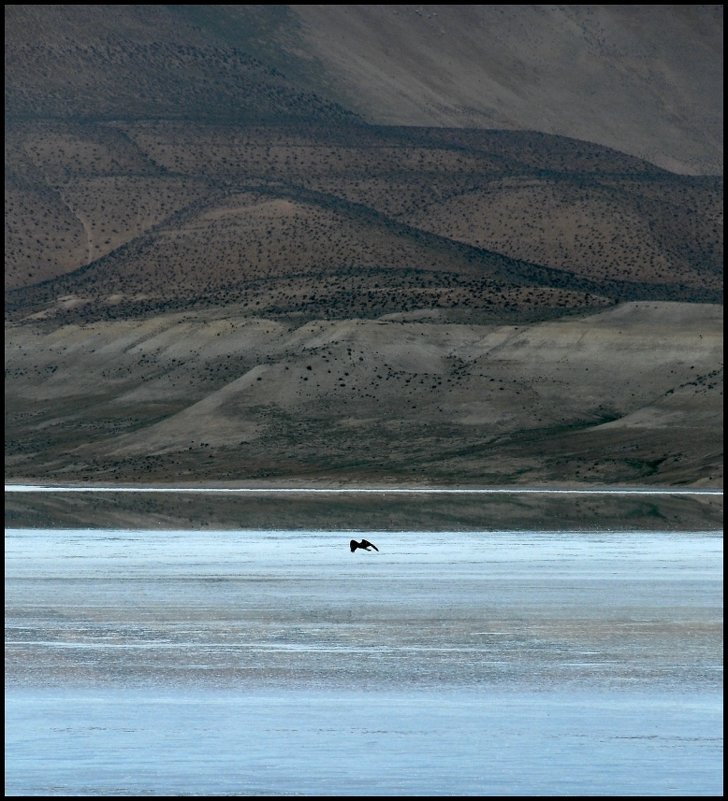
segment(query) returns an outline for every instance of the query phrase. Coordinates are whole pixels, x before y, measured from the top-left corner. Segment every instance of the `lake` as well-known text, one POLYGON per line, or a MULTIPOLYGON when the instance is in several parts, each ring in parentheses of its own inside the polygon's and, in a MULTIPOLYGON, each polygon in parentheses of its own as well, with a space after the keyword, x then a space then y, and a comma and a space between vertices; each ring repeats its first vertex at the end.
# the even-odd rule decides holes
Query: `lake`
POLYGON ((253 530, 190 530, 38 529, 6 530, 6 791, 7 795, 718 795, 722 793, 722 533, 717 531, 464 531, 460 532, 253 530), (351 536, 375 542, 380 552, 349 552, 351 536))

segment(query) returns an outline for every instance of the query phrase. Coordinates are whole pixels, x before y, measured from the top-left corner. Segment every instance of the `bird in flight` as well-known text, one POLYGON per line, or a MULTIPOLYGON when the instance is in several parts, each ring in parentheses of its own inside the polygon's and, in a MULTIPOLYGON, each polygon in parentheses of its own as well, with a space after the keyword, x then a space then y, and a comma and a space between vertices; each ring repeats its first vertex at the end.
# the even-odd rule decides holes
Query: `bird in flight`
POLYGON ((355 540, 353 538, 350 542, 350 546, 351 552, 355 551, 359 548, 369 551, 371 547, 376 551, 378 551, 378 548, 367 540, 363 538, 360 543, 355 540))

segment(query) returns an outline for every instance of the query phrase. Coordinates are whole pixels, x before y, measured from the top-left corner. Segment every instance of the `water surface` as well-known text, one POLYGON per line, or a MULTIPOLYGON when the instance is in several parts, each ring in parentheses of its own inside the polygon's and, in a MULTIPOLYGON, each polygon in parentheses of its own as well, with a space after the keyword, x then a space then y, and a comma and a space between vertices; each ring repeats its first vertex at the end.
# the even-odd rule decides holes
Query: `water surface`
POLYGON ((14 529, 6 532, 6 793, 27 795, 246 794, 402 795, 717 794, 722 793, 722 538, 718 532, 363 532, 381 551, 349 553, 347 531, 150 531, 14 529))

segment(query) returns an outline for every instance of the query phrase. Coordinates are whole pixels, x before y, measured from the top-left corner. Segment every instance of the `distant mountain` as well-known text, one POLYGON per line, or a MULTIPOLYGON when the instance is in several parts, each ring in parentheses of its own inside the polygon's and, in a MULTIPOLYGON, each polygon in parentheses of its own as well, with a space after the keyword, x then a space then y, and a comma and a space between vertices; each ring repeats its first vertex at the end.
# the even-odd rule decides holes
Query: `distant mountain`
POLYGON ((723 7, 701 5, 505 6, 279 5, 6 6, 6 115, 28 119, 279 119, 359 120, 375 124, 532 130, 590 141, 631 154, 680 174, 722 174, 723 7))
POLYGON ((42 6, 6 6, 5 160, 6 476, 137 481, 279 479, 477 483, 553 481, 714 485, 722 481, 722 451, 715 436, 722 422, 722 6, 42 6))

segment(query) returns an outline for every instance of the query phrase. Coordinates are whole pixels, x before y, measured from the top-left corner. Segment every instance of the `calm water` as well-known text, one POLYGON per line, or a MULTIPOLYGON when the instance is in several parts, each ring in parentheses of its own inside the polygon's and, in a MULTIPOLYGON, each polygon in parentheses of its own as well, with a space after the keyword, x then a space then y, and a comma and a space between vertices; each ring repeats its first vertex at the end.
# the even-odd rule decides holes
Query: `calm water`
POLYGON ((6 793, 11 795, 192 794, 457 795, 722 794, 722 538, 720 533, 463 533, 363 532, 381 551, 349 553, 347 532, 10 530, 6 532, 6 793))

